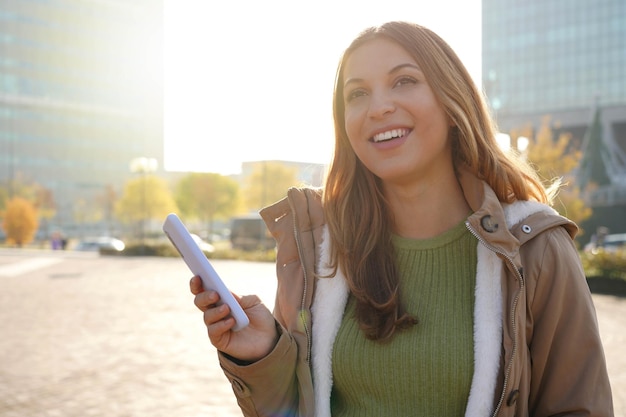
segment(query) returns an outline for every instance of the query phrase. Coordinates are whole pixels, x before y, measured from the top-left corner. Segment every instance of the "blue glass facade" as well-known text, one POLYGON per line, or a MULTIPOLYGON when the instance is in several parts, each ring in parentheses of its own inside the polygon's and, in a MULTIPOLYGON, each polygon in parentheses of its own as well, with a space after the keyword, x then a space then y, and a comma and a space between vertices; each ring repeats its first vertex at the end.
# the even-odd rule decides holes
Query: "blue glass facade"
POLYGON ((564 109, 591 108, 596 101, 605 106, 626 105, 626 0, 483 0, 483 81, 494 108, 501 115, 526 113, 551 112, 564 109))
POLYGON ((42 0, 0 0, 0 186, 15 180, 37 182, 51 191, 57 206, 54 226, 70 232, 88 219, 102 217, 102 208, 97 205, 98 197, 110 186, 118 192, 130 175, 129 164, 132 159, 141 156, 156 158, 162 166, 163 154, 162 111, 163 107, 162 20, 163 6, 160 0, 105 1, 42 0))

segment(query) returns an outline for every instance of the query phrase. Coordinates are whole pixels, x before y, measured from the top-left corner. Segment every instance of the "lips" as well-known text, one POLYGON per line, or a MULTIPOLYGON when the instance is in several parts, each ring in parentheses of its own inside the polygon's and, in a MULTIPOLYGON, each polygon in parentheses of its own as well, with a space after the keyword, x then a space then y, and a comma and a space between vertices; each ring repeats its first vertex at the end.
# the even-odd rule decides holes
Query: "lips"
POLYGON ((410 129, 401 128, 399 129, 393 129, 378 133, 373 136, 370 141, 377 143, 383 142, 403 137, 410 133, 410 129))

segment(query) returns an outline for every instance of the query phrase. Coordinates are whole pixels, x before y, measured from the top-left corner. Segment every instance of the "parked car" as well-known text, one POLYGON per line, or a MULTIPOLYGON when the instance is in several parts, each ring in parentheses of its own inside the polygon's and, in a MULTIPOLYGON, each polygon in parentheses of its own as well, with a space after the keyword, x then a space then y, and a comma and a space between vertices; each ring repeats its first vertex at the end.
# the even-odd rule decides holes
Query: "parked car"
POLYGON ((87 238, 80 240, 76 246, 75 245, 75 250, 80 251, 95 251, 106 250, 120 252, 125 249, 125 243, 121 240, 111 237, 101 236, 103 237, 95 237, 87 238))
POLYGON ((232 248, 248 251, 259 250, 268 250, 275 247, 275 241, 266 226, 262 218, 257 214, 234 217, 231 219, 230 238, 232 248))

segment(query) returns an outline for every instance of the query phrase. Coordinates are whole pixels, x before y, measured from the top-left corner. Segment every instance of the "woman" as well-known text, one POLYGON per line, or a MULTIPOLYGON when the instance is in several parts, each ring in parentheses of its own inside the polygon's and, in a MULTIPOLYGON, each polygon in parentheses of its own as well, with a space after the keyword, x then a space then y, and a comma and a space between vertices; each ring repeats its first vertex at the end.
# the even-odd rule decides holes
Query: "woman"
POLYGON ((548 207, 551 191, 545 189, 532 170, 516 158, 502 152, 495 141, 496 132, 483 99, 460 60, 444 41, 424 27, 402 22, 393 22, 364 31, 344 53, 337 72, 334 99, 336 147, 324 190, 290 189, 287 198, 260 212, 277 241, 278 288, 273 316, 254 295, 240 298, 252 324, 236 334, 226 306, 216 307, 217 294, 203 290, 197 277, 190 282, 196 305, 203 311, 211 342, 218 349, 221 363, 245 416, 406 416, 413 415, 520 416, 575 415, 611 416, 611 393, 593 305, 573 241, 577 226, 548 207))

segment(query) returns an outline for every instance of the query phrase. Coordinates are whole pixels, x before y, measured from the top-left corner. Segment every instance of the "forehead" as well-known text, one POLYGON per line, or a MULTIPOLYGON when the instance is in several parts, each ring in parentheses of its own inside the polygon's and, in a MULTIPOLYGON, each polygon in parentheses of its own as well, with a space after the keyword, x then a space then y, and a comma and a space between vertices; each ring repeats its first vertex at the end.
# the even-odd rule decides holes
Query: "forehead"
POLYGON ((344 63, 344 80, 351 78, 362 78, 368 74, 387 73, 392 69, 399 65, 409 63, 418 65, 415 59, 401 46, 396 42, 386 38, 375 38, 364 43, 353 50, 347 57, 344 63))

